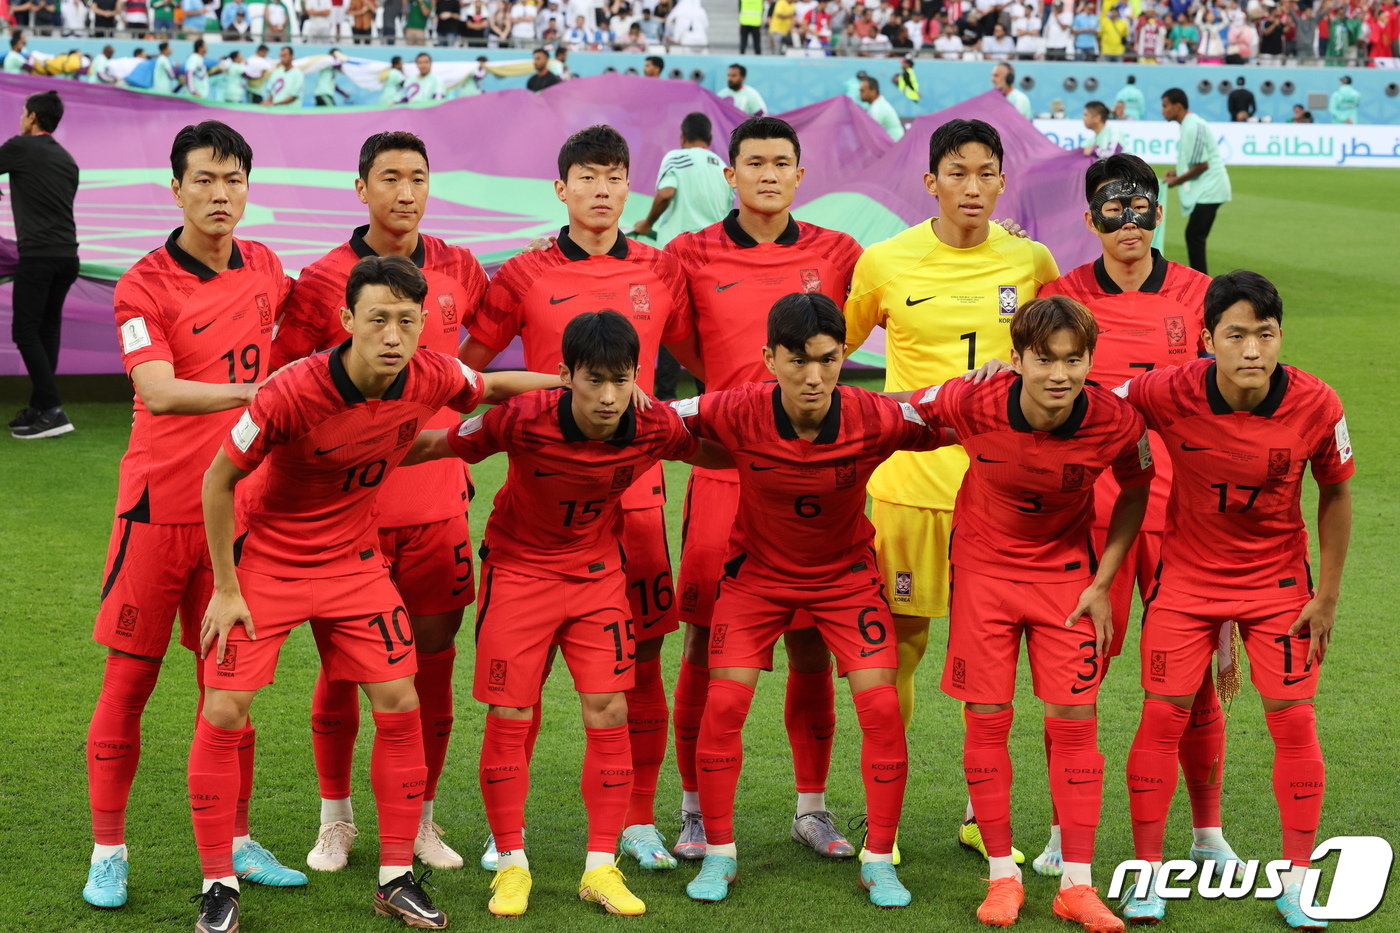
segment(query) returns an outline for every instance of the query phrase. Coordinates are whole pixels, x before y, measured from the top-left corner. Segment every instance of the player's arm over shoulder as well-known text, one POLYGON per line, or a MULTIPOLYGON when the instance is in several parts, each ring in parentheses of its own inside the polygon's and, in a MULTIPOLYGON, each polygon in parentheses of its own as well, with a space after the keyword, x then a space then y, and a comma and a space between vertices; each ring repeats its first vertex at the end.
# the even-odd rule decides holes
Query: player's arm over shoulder
POLYGON ((852 276, 849 294, 844 307, 844 314, 847 325, 847 353, 853 352, 861 346, 875 327, 883 325, 886 317, 883 301, 885 287, 893 278, 893 264, 886 261, 884 244, 879 244, 864 251, 856 262, 852 276))

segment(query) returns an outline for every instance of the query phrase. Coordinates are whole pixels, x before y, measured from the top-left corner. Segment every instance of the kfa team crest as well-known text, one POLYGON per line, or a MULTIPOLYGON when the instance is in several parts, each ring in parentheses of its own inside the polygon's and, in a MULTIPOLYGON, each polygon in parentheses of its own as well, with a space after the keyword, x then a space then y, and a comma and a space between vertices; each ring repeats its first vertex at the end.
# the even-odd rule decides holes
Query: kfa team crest
POLYGON ((632 312, 634 319, 649 320, 651 309, 647 284, 630 284, 629 291, 632 312))
POLYGON ((998 286, 998 314, 1002 323, 1007 323, 1017 310, 1018 302, 1018 292, 1016 286, 998 286))
POLYGON ((457 310, 455 306, 455 300, 453 294, 444 294, 438 296, 437 300, 440 312, 444 323, 450 325, 455 325, 457 322, 457 310))
POLYGON ((821 288, 821 283, 819 270, 810 268, 800 270, 800 279, 803 291, 809 293, 818 292, 821 288))
POLYGON ((271 327, 273 323, 273 309, 270 303, 269 296, 265 293, 259 293, 255 298, 255 302, 259 312, 260 326, 264 329, 271 327))
POLYGON ((894 592, 896 600, 907 601, 912 598, 912 590, 913 586, 912 577, 912 572, 906 571, 897 571, 895 575, 895 583, 894 592))

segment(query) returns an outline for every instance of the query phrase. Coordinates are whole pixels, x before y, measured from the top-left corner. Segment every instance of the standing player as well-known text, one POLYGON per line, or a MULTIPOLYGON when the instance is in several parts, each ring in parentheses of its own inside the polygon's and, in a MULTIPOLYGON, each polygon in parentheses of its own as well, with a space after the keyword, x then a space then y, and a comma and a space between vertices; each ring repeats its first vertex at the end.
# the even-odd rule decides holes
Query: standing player
MULTIPOLYGON (((209 121, 181 129, 171 146, 172 192, 185 221, 160 248, 146 255, 121 277, 115 292, 115 314, 124 363, 135 391, 132 437, 122 462, 116 511, 93 638, 108 649, 104 678, 87 737, 88 788, 95 842, 84 900, 96 907, 117 908, 127 901, 128 854, 125 842, 125 813, 141 750, 141 716, 155 685, 177 615, 182 646, 198 648, 198 621, 208 601, 212 579, 198 499, 199 479, 222 438, 268 372, 269 343, 276 312, 291 286, 276 256, 262 244, 232 236, 245 210, 252 151, 241 135, 223 123, 209 121)), ((279 886, 306 884, 305 874, 286 868, 249 836, 247 821, 254 757, 254 730, 250 721, 236 742, 240 783, 233 823, 222 844, 233 842, 233 869, 244 880, 279 886)))
MULTIPOLYGON (((440 839, 442 830, 434 820, 434 801, 453 726, 452 677, 456 654, 455 639, 465 609, 475 598, 467 515, 469 480, 461 463, 444 462, 396 471, 385 483, 378 516, 380 545, 410 618, 418 667, 414 686, 419 696, 428 780, 414 854, 432 868, 461 868, 463 859, 440 839)), ((380 254, 407 257, 424 274, 429 287, 420 347, 453 355, 460 343, 460 328, 474 316, 487 287, 486 273, 469 250, 420 233, 419 226, 429 197, 429 163, 423 141, 409 132, 383 132, 369 137, 361 147, 356 194, 369 210, 369 224, 352 231, 352 238, 303 270, 281 316, 272 350, 273 368, 340 343, 345 333, 338 316, 349 274, 359 259, 380 254)), ((321 793, 320 832, 307 861, 310 867, 331 872, 344 867, 356 831, 351 803, 351 767, 361 712, 355 683, 330 681, 322 669, 312 699, 312 741, 321 793)), ((425 427, 449 427, 459 419, 446 407, 426 423, 425 427)))
POLYGON ((1021 637, 1025 634, 1035 693, 1044 702, 1051 793, 1063 822, 1065 862, 1053 912, 1096 933, 1122 931, 1123 925, 1098 898, 1092 885, 1091 865, 1102 796, 1103 758, 1098 749, 1095 700, 1112 627, 1108 591, 1143 517, 1153 470, 1142 418, 1105 388, 1085 384, 1098 335, 1094 317, 1078 302, 1061 296, 1028 301, 1012 318, 1013 373, 1001 373, 979 384, 957 378, 913 395, 914 406, 929 424, 951 427, 974 458, 958 493, 951 551, 953 583, 943 690, 963 703, 966 726, 963 761, 970 797, 989 856, 989 892, 976 914, 982 924, 1005 927, 1015 923, 1025 895, 1011 849, 1010 796, 1013 771, 1007 746, 1021 637), (1101 556, 1092 540, 1094 480, 1111 469, 1119 486, 1101 556))
MULTIPOLYGON (((618 225, 628 194, 629 151, 625 140, 613 128, 599 125, 574 133, 560 149, 555 192, 567 208, 569 221, 550 248, 523 253, 506 262, 494 278, 460 353, 462 361, 481 370, 517 336, 523 337, 526 366, 539 372, 557 369, 564 326, 581 311, 618 310, 631 320, 641 340, 641 360, 654 361, 661 345, 686 338, 691 324, 684 280, 672 260, 660 251, 625 237, 618 225)), ((654 802, 657 779, 666 748, 668 713, 659 660, 663 637, 678 627, 663 510, 665 495, 660 464, 639 473, 623 498, 620 535, 627 558, 627 590, 637 627, 638 653, 635 685, 627 691, 627 711, 636 776, 626 818, 623 851, 647 869, 672 869, 677 864, 655 827, 654 802)), ((636 382, 646 392, 653 387, 653 372, 640 370, 636 382)), ((494 867, 490 846, 482 866, 494 867)))
POLYGON ((896 449, 930 449, 940 442, 909 405, 857 388, 837 385, 844 357, 845 323, 839 305, 825 294, 805 292, 781 297, 770 310, 762 359, 778 385, 749 382, 674 404, 691 432, 728 448, 739 472, 739 506, 728 543, 708 650, 711 677, 696 754, 708 846, 700 871, 686 887, 690 898, 708 903, 725 899, 738 873, 733 804, 744 754, 742 732, 761 670, 772 670, 773 646, 800 609, 811 614, 822 637, 838 657, 838 674, 847 678, 863 733, 860 762, 868 810, 867 858, 860 870, 860 881, 878 907, 905 907, 912 898, 894 873, 893 852, 907 778, 907 747, 893 680, 897 663, 890 634, 890 615, 873 557, 873 528, 865 517, 865 482, 877 464, 896 449))
MULTIPOLYGON (((588 844, 579 896, 619 915, 641 915, 646 906, 628 890, 613 858, 633 791, 635 750, 629 739, 628 692, 642 663, 629 597, 622 542, 617 534, 634 477, 652 470, 662 458, 700 462, 699 445, 668 406, 642 410, 630 404, 642 343, 630 320, 615 310, 579 314, 563 329, 558 377, 566 389, 532 393, 467 421, 456 431, 428 433, 422 445, 424 457, 456 456, 473 463, 501 450, 510 454, 508 474, 486 528, 478 615, 474 696, 488 705, 479 774, 486 814, 500 854, 488 909, 498 917, 524 914, 532 884, 522 831, 529 785, 530 747, 551 646, 560 646, 580 696, 586 743, 580 789, 588 816, 588 844)), ((711 465, 728 461, 722 454, 707 459, 711 465)))
MULTIPOLYGON (((887 390, 904 391, 941 383, 1011 351, 1008 326, 1017 307, 1059 274, 1052 256, 1043 244, 1013 236, 990 220, 1005 183, 1002 143, 996 129, 982 121, 957 119, 944 124, 931 133, 926 189, 938 202, 938 215, 866 250, 857 265, 846 310, 850 350, 858 349, 876 325, 886 328, 887 390)), ((915 701, 914 674, 927 646, 930 618, 948 614, 947 557, 955 494, 968 463, 964 450, 952 446, 933 452, 896 452, 873 476, 869 487, 881 575, 889 584, 900 662, 897 682, 906 726, 912 717, 915 701)), ((986 854, 970 804, 958 836, 961 843, 986 854)))
MULTIPOLYGON (((843 303, 861 247, 848 235, 795 220, 790 209, 803 176, 799 137, 790 125, 774 116, 746 120, 731 135, 725 176, 738 195, 739 207, 722 221, 694 234, 680 236, 666 248, 683 270, 689 286, 694 328, 685 357, 699 360, 710 390, 724 390, 771 378, 755 349, 767 343, 767 319, 759 310, 794 292, 820 293, 843 303)), ((685 647, 674 698, 676 758, 682 785, 682 828, 673 852, 683 859, 704 858, 706 838, 700 812, 695 752, 709 681, 709 631, 725 553, 739 500, 739 474, 733 470, 693 470, 687 492, 680 576, 680 615, 686 626, 685 647)), ((789 666, 785 714, 798 791, 792 836, 826 857, 850 857, 855 850, 839 831, 824 799, 836 721, 830 654, 808 615, 798 612, 798 627, 785 635, 789 666)))
MULTIPOLYGON (((1091 165, 1086 174, 1086 224, 1101 241, 1102 255, 1045 286, 1040 296, 1064 294, 1089 307, 1101 330, 1089 377, 1104 386, 1117 386, 1146 371, 1181 365, 1199 356, 1207 276, 1167 260, 1151 247, 1152 233, 1162 219, 1156 174, 1140 157, 1120 153, 1091 165)), ((1225 745, 1224 719, 1212 676, 1207 670, 1193 703, 1191 725, 1183 734, 1179 757, 1192 802, 1193 826, 1192 858, 1199 862, 1239 860, 1223 837, 1220 807, 1225 745)), ((1134 582, 1145 601, 1156 578, 1171 478, 1171 462, 1159 435, 1150 431, 1156 474, 1144 521, 1110 593, 1115 634, 1107 657, 1120 654, 1131 610, 1134 582)), ((1111 475, 1105 474, 1096 485, 1095 542, 1101 553, 1107 534, 1107 523, 1118 488, 1111 475)), ((1040 874, 1058 875, 1061 861, 1059 826, 1052 824, 1050 841, 1032 864, 1040 874)))
POLYGON ((426 785, 412 632, 378 546, 374 510, 378 488, 408 452, 421 424, 447 404, 462 412, 541 385, 543 377, 515 372, 480 376, 448 356, 417 350, 428 284, 412 263, 398 256, 364 258, 351 270, 341 320, 351 338, 330 353, 317 355, 271 378, 226 437, 205 474, 202 498, 214 586, 199 636, 206 680, 204 705, 191 747, 188 778, 193 823, 204 879, 197 933, 221 933, 238 928, 239 892, 227 844, 240 768, 236 752, 256 690, 272 682, 281 645, 292 630, 309 618, 328 677, 361 683, 374 711, 376 735, 370 770, 378 810, 381 851, 374 910, 419 928, 445 929, 447 917, 434 907, 412 872, 413 842, 426 785), (235 542, 235 487, 261 466, 239 501, 240 524, 246 529, 235 542))
MULTIPOLYGON (((1346 420, 1336 392, 1315 376, 1280 363, 1283 305, 1275 286, 1257 273, 1238 270, 1214 279, 1205 295, 1205 349, 1216 357, 1137 376, 1118 390, 1162 437, 1175 469, 1158 579, 1142 629, 1141 681, 1147 696, 1127 767, 1136 857, 1161 866, 1164 829, 1176 783, 1178 747, 1191 719, 1193 693, 1206 671, 1223 622, 1238 624, 1274 744, 1273 786, 1282 824, 1282 856, 1294 865, 1284 875, 1285 892, 1275 903, 1293 929, 1319 929, 1326 925, 1301 913, 1299 884, 1312 853, 1326 781, 1313 704, 1320 667, 1330 643, 1351 523, 1349 479, 1356 470, 1346 420), (1300 501, 1305 469, 1320 487, 1317 519, 1321 560, 1315 589, 1300 501)), ((1128 893, 1123 915, 1134 923, 1157 923, 1164 916, 1165 902, 1150 891, 1140 898, 1128 893)))

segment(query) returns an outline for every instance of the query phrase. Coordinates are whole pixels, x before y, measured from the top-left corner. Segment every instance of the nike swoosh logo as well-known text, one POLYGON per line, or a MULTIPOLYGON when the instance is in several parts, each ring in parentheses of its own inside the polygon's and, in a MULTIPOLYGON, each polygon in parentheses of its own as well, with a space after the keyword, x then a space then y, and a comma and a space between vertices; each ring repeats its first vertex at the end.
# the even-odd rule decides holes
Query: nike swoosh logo
POLYGON ((1286 686, 1291 686, 1307 680, 1310 675, 1304 675, 1306 676, 1296 678, 1284 677, 1282 682, 1286 686))
POLYGON ((440 731, 435 733, 437 737, 445 737, 451 735, 451 730, 447 731, 440 731))
POLYGON ((633 782, 627 781, 623 782, 619 782, 613 783, 603 782, 603 788, 614 788, 628 785, 633 782))
POLYGON ((1135 793, 1153 792, 1159 790, 1159 788, 1144 788, 1140 789, 1136 788, 1130 788, 1131 792, 1137 794, 1135 793))
POLYGON ((937 296, 930 296, 918 299, 913 299, 911 295, 906 298, 906 306, 912 307, 932 299, 937 296))
POLYGON ((324 455, 346 446, 347 442, 332 447, 323 449, 317 447, 314 451, 316 455, 324 455))
POLYGON ((212 321, 201 326, 192 326, 192 333, 197 335, 208 329, 214 322, 212 321))
POLYGON ((1206 447, 1193 447, 1182 441, 1180 447, 1183 451, 1194 452, 1207 451, 1212 448, 1206 447))
POLYGON ((664 614, 662 615, 650 620, 644 620, 641 626, 643 630, 650 628, 659 622, 664 618, 664 614))
POLYGON ((653 727, 655 728, 643 729, 630 729, 628 734, 640 734, 649 733, 661 730, 664 727, 653 727))
POLYGON ((468 585, 460 588, 454 587, 452 590, 452 596, 458 596, 472 588, 469 583, 468 585))
POLYGON ((402 898, 399 902, 407 905, 411 909, 420 916, 426 919, 436 921, 441 918, 441 911, 425 911, 418 905, 409 898, 402 898))
POLYGON ((1189 723, 1190 727, 1195 728, 1199 728, 1207 726, 1219 720, 1218 716, 1202 723, 1189 723))
POLYGON ((1070 692, 1076 695, 1087 691, 1094 688, 1094 684, 1080 685, 1076 684, 1070 686, 1070 692))
POLYGON ((737 280, 737 281, 722 285, 717 284, 715 288, 715 292, 722 292, 739 284, 744 280, 737 280))
POLYGON ((387 659, 389 664, 395 664, 407 657, 412 652, 405 652, 397 656, 391 656, 387 659))
POLYGON ((337 730, 321 730, 313 728, 313 734, 327 735, 336 734, 337 730))
POLYGON ((515 775, 510 777, 498 778, 488 778, 487 781, 488 784, 493 784, 511 780, 515 779, 515 775))
POLYGON ((749 464, 749 468, 754 471, 767 471, 777 469, 779 466, 759 466, 755 464, 749 464))
POLYGON ((555 472, 548 472, 542 471, 537 468, 534 472, 535 477, 549 477, 553 476, 564 475, 563 471, 555 472))
POLYGON ((706 772, 714 772, 727 770, 733 767, 731 766, 725 766, 717 768, 703 767, 702 766, 702 770, 706 772))
POLYGON ((416 799, 423 796, 425 792, 419 792, 417 793, 413 793, 406 795, 408 799, 416 799))
POLYGON ((234 911, 230 911, 224 918, 222 922, 217 926, 211 925, 207 928, 215 933, 223 933, 229 929, 236 915, 234 911))
POLYGON ((1082 780, 1068 779, 1066 783, 1077 785, 1099 783, 1099 779, 1082 780))
POLYGON ((889 646, 881 646, 883 647, 872 649, 862 649, 859 655, 863 658, 872 656, 886 649, 889 646))
POLYGON ((818 735, 814 736, 814 740, 819 741, 827 741, 831 739, 834 735, 834 731, 827 733, 823 735, 818 735))
POLYGON ((101 761, 117 759, 125 757, 129 753, 122 753, 122 754, 106 756, 99 754, 95 755, 96 760, 101 761))
POLYGON ((685 742, 692 742, 698 740, 698 732, 688 736, 677 734, 677 740, 685 742))
POLYGON ((200 811, 210 809, 215 805, 205 805, 207 806, 193 807, 192 808, 193 811, 200 811))
POLYGON ((635 665, 631 664, 619 667, 617 666, 614 667, 614 675, 620 675, 626 672, 631 669, 635 665))
POLYGON ((967 781, 966 783, 970 786, 986 782, 991 780, 991 778, 986 778, 973 781, 967 781))
POLYGON ((989 459, 979 453, 976 457, 976 461, 983 463, 996 464, 1009 462, 1005 460, 997 460, 989 459))
POLYGON ((550 297, 549 302, 551 305, 555 305, 566 302, 577 296, 577 292, 573 295, 571 295, 560 298, 550 297))
POLYGON ((1320 796, 1320 792, 1318 793, 1309 794, 1305 795, 1299 795, 1295 793, 1293 796, 1295 800, 1301 800, 1310 798, 1320 796))
POLYGON ((890 783, 896 781, 900 779, 899 777, 894 777, 886 779, 882 779, 880 776, 875 776, 874 779, 876 783, 890 783))

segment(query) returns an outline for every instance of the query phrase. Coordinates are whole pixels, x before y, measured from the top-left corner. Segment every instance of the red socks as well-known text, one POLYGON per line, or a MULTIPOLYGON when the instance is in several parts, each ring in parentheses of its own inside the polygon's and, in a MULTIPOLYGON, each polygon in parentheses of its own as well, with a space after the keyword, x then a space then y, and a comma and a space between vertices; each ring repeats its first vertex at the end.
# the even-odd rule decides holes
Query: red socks
POLYGON ((443 771, 454 720, 452 678, 457 649, 453 646, 436 653, 419 652, 416 657, 418 669, 415 679, 415 687, 420 703, 419 711, 423 738, 425 764, 427 768, 426 800, 435 800, 438 781, 443 771))
POLYGON ((1189 720, 1178 747, 1178 757, 1189 793, 1192 811, 1192 824, 1196 827, 1221 827, 1221 788, 1225 749, 1225 723, 1220 702, 1209 673, 1194 701, 1189 720))
POLYGON ((713 679, 709 684, 700 734, 696 743, 695 758, 704 823, 709 843, 717 845, 734 843, 733 813, 736 791, 743 760, 742 730, 755 693, 752 688, 731 680, 713 679))
POLYGON ((822 672, 788 671, 785 700, 785 724, 792 752, 797 793, 825 793, 829 771, 836 720, 834 704, 834 687, 831 666, 822 672))
POLYGON ((213 726, 201 715, 197 721, 189 759, 187 777, 193 828, 204 878, 220 878, 234 875, 231 846, 240 780, 239 747, 246 733, 246 728, 224 729, 213 726))
POLYGON ((1008 738, 1014 714, 1011 708, 992 714, 977 713, 965 708, 964 770, 970 799, 989 857, 1009 857, 1011 853, 1010 799, 1012 780, 1012 769, 1008 746, 1008 738))
POLYGON ((632 755, 626 725, 609 728, 585 728, 586 742, 580 785, 588 820, 588 852, 614 852, 632 792, 633 776, 632 755))
POLYGON ((511 719, 487 714, 479 764, 479 779, 488 823, 499 852, 513 851, 522 847, 525 804, 529 787, 529 762, 527 750, 532 724, 531 720, 511 719))
POLYGON ((631 794, 623 826, 647 825, 655 823, 654 802, 660 769, 666 752, 668 733, 668 715, 667 700, 661 674, 661 658, 637 662, 635 687, 626 692, 628 707, 628 729, 631 753, 631 764, 634 770, 631 794))
POLYGON ((1178 779, 1178 748, 1190 716, 1190 712, 1166 701, 1149 698, 1144 701, 1140 723, 1127 761, 1127 781, 1130 794, 1129 804, 1132 818, 1135 854, 1138 859, 1161 862, 1166 821, 1178 779))
POLYGON ((892 852, 900 818, 907 781, 908 760, 906 740, 896 686, 882 685, 863 690, 853 696, 862 733, 861 768, 867 804, 868 833, 865 846, 871 853, 886 854, 892 852))
POLYGON ((396 713, 373 712, 376 730, 371 760, 370 775, 378 813, 381 865, 412 865, 414 840, 417 833, 426 786, 426 768, 423 762, 423 745, 419 711, 415 709, 396 713))
POLYGON ((125 811, 141 752, 141 716, 158 679, 160 664, 120 655, 108 655, 100 694, 89 726, 86 750, 89 794, 94 840, 99 845, 121 845, 124 841, 125 811))
POLYGON ((253 784, 256 733, 250 717, 246 724, 238 749, 239 774, 240 776, 233 831, 233 837, 249 835, 249 808, 253 784))
POLYGON ((1045 733, 1050 740, 1049 769, 1050 788, 1061 830, 1063 859, 1070 862, 1089 863, 1093 860, 1096 829, 1099 821, 1102 802, 1104 759, 1097 746, 1097 719, 1079 720, 1045 717, 1045 733))
POLYGON ((676 759, 682 790, 693 792, 698 790, 696 759, 696 748, 707 700, 707 691, 710 679, 708 668, 695 665, 682 657, 675 689, 672 714, 674 722, 676 759))
POLYGON ((1264 714, 1275 747, 1273 785, 1282 825, 1282 856, 1297 866, 1309 866, 1325 790, 1325 768, 1316 730, 1315 710, 1311 702, 1264 714))
POLYGON ((312 746, 321 797, 327 799, 343 799, 351 796, 351 779, 353 755, 360 723, 359 689, 356 683, 345 681, 329 681, 322 667, 313 689, 311 712, 312 746))

